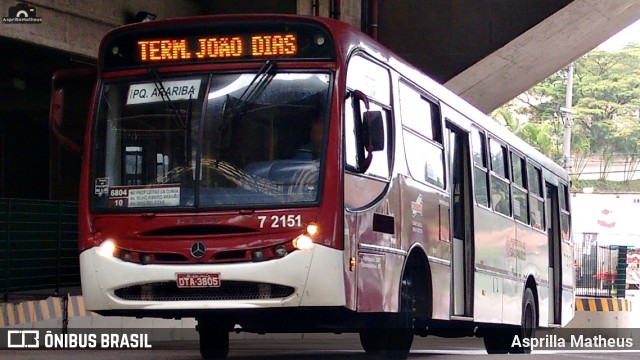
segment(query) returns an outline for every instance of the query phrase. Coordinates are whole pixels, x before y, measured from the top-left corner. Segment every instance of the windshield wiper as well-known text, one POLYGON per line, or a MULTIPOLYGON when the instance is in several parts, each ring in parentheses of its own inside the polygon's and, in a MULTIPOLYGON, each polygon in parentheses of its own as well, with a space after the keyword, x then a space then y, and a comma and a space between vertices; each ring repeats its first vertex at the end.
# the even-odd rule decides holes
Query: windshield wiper
POLYGON ((172 101, 167 93, 166 89, 162 83, 161 79, 156 69, 148 66, 148 71, 154 84, 159 91, 161 98, 169 107, 178 123, 178 125, 185 129, 186 129, 186 121, 182 117, 179 110, 172 101))
POLYGON ((260 95, 275 75, 274 72, 276 65, 272 60, 267 60, 262 66, 237 100, 237 105, 231 109, 232 118, 243 112, 247 104, 251 102, 260 95))
POLYGON ((222 115, 222 120, 218 129, 219 134, 220 134, 217 147, 220 150, 227 147, 223 145, 223 135, 229 128, 229 122, 234 122, 244 111, 246 106, 258 96, 259 96, 275 75, 276 63, 268 59, 262 66, 242 93, 239 98, 233 100, 232 104, 228 105, 231 101, 232 97, 228 94, 223 106, 222 115))
POLYGON ((260 69, 256 75, 249 84, 245 90, 240 97, 240 101, 241 100, 248 102, 252 101, 255 97, 261 93, 262 91, 272 79, 274 75, 272 72, 275 68, 275 64, 272 60, 267 60, 260 69), (255 82, 255 85, 252 89, 252 86, 255 82))

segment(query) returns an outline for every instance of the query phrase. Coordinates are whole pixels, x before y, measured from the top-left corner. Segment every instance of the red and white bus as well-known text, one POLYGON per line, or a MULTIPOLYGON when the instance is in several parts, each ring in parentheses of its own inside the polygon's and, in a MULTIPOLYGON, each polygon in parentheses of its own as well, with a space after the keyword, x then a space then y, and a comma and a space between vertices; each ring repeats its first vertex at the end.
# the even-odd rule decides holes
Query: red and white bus
POLYGON ((69 148, 83 152, 80 191, 80 263, 85 307, 102 315, 197 319, 203 358, 225 357, 231 329, 252 332, 359 332, 364 350, 398 358, 407 357, 414 335, 482 336, 489 353, 529 351, 512 346, 513 336, 531 337, 535 328, 567 325, 574 312, 574 276, 567 174, 564 169, 366 35, 341 22, 324 18, 281 15, 202 16, 149 22, 120 27, 107 34, 101 44, 97 70, 89 75, 93 87, 83 147, 66 133, 77 126, 65 116, 78 105, 76 73, 55 75, 51 122, 53 134, 69 148))

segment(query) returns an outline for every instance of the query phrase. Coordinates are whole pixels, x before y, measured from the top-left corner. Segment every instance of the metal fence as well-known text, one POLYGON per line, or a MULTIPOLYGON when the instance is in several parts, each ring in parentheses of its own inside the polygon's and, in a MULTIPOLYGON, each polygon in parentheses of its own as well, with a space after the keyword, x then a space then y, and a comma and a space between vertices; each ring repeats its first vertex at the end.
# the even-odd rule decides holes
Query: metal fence
POLYGON ((611 297, 614 290, 614 285, 617 275, 618 250, 614 247, 593 245, 589 244, 586 246, 575 246, 575 253, 576 295, 582 296, 605 297, 611 297))
POLYGON ((5 294, 19 292, 50 289, 57 294, 61 288, 80 286, 77 244, 77 203, 69 202, 38 200, 0 199, 0 293, 5 294))

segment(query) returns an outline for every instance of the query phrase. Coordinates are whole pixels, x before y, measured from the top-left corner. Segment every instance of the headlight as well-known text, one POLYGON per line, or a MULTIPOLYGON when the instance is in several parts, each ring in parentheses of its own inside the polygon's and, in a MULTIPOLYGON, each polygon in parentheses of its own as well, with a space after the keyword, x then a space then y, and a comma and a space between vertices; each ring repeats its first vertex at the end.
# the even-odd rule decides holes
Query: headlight
POLYGON ((97 252, 100 255, 106 257, 113 257, 114 253, 116 249, 114 242, 110 240, 106 240, 98 247, 97 252))
POLYGON ((312 248, 313 244, 313 242, 311 238, 305 235, 300 235, 293 240, 293 245, 299 250, 308 250, 312 248))

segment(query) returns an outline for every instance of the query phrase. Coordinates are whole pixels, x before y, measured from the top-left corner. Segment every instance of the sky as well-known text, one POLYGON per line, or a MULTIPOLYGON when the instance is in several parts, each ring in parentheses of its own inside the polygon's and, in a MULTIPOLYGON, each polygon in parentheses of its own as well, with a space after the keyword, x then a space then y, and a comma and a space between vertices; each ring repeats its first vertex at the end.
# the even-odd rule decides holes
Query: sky
POLYGON ((640 19, 634 23, 610 38, 610 39, 598 46, 599 49, 606 50, 619 50, 623 48, 630 43, 640 43, 640 19))

